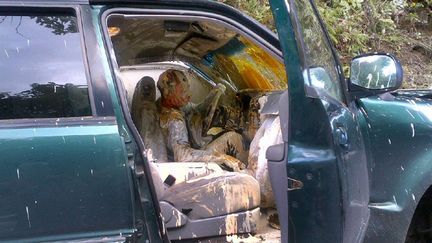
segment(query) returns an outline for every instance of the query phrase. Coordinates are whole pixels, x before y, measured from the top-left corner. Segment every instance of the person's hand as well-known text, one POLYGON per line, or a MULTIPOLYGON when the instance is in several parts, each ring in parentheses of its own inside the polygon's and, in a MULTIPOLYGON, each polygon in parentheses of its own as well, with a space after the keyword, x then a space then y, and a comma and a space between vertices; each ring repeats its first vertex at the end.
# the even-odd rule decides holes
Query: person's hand
POLYGON ((222 158, 221 162, 220 160, 220 165, 224 170, 238 172, 245 169, 246 167, 244 163, 237 159, 231 156, 227 155, 223 155, 222 158))
POLYGON ((220 83, 219 82, 215 88, 221 91, 222 94, 225 94, 226 89, 225 85, 224 85, 220 83))

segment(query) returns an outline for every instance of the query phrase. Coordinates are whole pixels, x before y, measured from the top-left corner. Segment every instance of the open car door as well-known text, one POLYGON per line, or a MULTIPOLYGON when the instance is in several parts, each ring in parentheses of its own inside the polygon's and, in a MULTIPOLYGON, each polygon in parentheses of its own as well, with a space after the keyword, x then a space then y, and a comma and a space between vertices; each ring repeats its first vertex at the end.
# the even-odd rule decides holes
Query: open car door
POLYGON ((369 218, 368 201, 369 196, 368 175, 363 138, 358 126, 359 112, 354 102, 347 99, 345 81, 339 63, 313 2, 306 0, 270 0, 283 52, 288 79, 288 91, 280 101, 280 117, 284 143, 270 147, 267 151, 267 158, 269 162, 269 171, 281 221, 282 242, 361 242, 369 218))

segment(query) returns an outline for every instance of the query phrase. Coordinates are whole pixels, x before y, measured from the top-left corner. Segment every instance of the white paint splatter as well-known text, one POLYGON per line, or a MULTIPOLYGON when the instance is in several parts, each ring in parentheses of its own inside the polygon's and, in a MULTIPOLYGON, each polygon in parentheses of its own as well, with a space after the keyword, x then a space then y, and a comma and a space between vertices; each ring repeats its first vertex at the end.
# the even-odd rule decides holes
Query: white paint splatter
POLYGON ((389 139, 388 137, 388 142, 391 146, 392 142, 390 138, 389 139))
POLYGON ((96 144, 96 142, 97 144, 96 139, 94 135, 93 140, 94 144, 96 144))
POLYGON ((20 178, 20 171, 18 167, 16 170, 18 181, 20 178))
POLYGON ((406 110, 410 116, 414 119, 415 119, 414 115, 407 109, 406 110))
POLYGON ((90 170, 92 177, 93 175, 93 169, 90 170))
POLYGON ((416 202, 416 199, 414 194, 412 194, 412 199, 413 197, 414 202, 416 202))
POLYGON ((412 133, 412 137, 415 137, 415 128, 413 123, 409 124, 411 125, 412 133))
POLYGON ((402 171, 405 171, 404 167, 402 166, 400 167, 402 171))
POLYGON ((396 205, 397 205, 397 201, 394 195, 393 194, 393 199, 396 205))
POLYGON ((28 206, 26 206, 26 211, 28 223, 29 228, 31 228, 31 224, 30 219, 28 206))

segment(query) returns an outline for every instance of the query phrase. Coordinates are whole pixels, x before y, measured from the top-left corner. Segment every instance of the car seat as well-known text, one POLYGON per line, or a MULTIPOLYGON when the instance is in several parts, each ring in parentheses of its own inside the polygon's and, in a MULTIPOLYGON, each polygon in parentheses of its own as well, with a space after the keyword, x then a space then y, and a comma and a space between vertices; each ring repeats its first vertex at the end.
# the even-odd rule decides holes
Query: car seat
POLYGON ((240 173, 223 171, 216 163, 204 163, 196 162, 186 163, 182 162, 162 163, 150 163, 152 175, 163 218, 168 231, 168 235, 171 240, 176 240, 255 232, 257 228, 257 223, 259 216, 260 192, 258 182, 251 176, 240 173))
MULTIPOLYGON (((186 162, 176 162, 156 163, 151 160, 149 162, 153 180, 165 225, 167 229, 169 239, 176 240, 210 237, 255 232, 260 214, 259 206, 260 200, 260 190, 258 182, 251 176, 240 173, 223 171, 216 163, 186 162)), ((146 97, 147 106, 139 104, 141 93, 137 93, 133 102, 133 112, 142 112, 138 114, 132 114, 132 117, 138 117, 136 124, 140 124, 139 130, 148 151, 166 145, 156 132, 157 128, 152 127, 152 132, 145 132, 149 127, 148 121, 142 124, 138 122, 145 120, 145 116, 158 117, 153 105, 147 104, 150 100, 146 97)), ((144 84, 149 85, 155 81, 146 83, 140 82, 137 86, 136 92, 140 92, 144 84)), ((152 126, 158 126, 159 122, 155 122, 152 126)), ((166 162, 159 159, 157 161, 166 162)), ((155 87, 149 87, 150 90, 155 87)), ((154 155, 158 153, 149 153, 154 155)))

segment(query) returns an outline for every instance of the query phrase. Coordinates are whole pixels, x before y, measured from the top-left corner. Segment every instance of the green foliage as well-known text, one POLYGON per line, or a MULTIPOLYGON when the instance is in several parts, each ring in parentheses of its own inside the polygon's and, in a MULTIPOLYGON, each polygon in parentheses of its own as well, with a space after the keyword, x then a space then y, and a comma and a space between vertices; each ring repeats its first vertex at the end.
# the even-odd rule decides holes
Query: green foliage
POLYGON ((327 26, 331 26, 328 30, 331 39, 339 50, 347 54, 355 54, 363 52, 367 49, 367 43, 369 36, 364 30, 366 26, 365 25, 364 17, 362 14, 362 0, 337 0, 332 2, 331 7, 322 1, 318 2, 318 9, 327 26))
POLYGON ((53 33, 57 35, 64 35, 68 33, 75 33, 77 32, 76 23, 76 18, 71 16, 33 16, 35 17, 30 17, 31 19, 35 19, 36 23, 37 23, 42 26, 52 29, 52 33, 53 33))
POLYGON ((351 57, 368 51, 376 50, 380 47, 383 40, 390 43, 397 39, 395 30, 397 29, 394 17, 400 10, 400 6, 392 0, 333 0, 330 5, 325 1, 321 0, 317 2, 319 12, 328 26, 333 27, 328 29, 331 38, 343 56, 342 60, 346 62, 351 57))
MULTIPOLYGON (((411 51, 416 46, 415 41, 419 41, 430 47, 432 39, 430 35, 432 28, 432 0, 314 0, 321 15, 328 29, 329 35, 339 52, 346 74, 352 57, 362 53, 377 51, 383 51, 395 53, 401 60, 406 74, 405 79, 409 82, 407 87, 422 87, 426 85, 432 85, 432 81, 426 81, 430 75, 428 70, 432 70, 432 62, 430 58, 417 56, 411 51), (419 85, 417 79, 422 79, 425 84, 419 85), (424 29, 423 33, 417 30, 420 25, 424 29)), ((243 11, 275 31, 274 24, 268 0, 218 0, 243 11)))
POLYGON ((247 14, 260 22, 265 25, 272 30, 275 31, 275 28, 273 18, 270 7, 269 1, 267 0, 217 0, 219 1, 232 6, 237 9, 241 10, 247 14))

